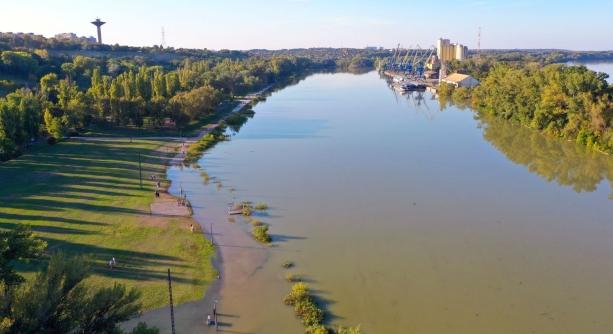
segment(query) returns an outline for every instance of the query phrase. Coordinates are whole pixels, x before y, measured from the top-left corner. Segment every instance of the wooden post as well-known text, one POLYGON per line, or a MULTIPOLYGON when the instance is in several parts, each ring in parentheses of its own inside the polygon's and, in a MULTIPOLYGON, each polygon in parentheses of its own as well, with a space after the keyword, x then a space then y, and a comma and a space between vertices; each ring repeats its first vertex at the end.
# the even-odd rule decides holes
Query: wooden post
POLYGON ((214 305, 213 311, 214 317, 214 319, 216 330, 217 333, 219 325, 218 322, 217 305, 217 300, 215 300, 214 305))
POLYGON ((141 190, 143 188, 142 181, 142 171, 141 158, 141 154, 139 151, 138 155, 139 167, 139 178, 140 186, 141 190))
POLYGON ((171 324, 171 328, 172 334, 175 334, 175 327, 174 310, 172 294, 171 275, 169 267, 168 269, 168 280, 169 296, 170 308, 171 324))

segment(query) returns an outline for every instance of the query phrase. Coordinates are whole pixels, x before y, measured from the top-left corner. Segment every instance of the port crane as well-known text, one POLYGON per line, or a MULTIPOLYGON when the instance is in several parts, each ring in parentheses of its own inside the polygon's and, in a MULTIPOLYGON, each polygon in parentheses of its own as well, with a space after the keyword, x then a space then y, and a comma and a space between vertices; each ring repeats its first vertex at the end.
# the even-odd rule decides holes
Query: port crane
POLYGON ((392 56, 384 66, 385 69, 395 71, 415 79, 419 79, 423 78, 427 62, 433 55, 435 49, 434 45, 427 49, 422 49, 418 43, 415 47, 410 46, 404 50, 399 43, 397 47, 394 51, 392 56))

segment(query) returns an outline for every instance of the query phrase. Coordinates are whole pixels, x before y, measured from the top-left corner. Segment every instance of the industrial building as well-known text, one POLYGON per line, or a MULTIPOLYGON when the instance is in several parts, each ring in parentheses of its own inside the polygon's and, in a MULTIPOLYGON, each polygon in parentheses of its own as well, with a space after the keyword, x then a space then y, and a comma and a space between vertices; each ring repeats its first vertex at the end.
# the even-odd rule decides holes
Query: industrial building
POLYGON ((458 87, 462 87, 471 88, 476 86, 479 85, 479 81, 469 75, 457 73, 454 73, 440 80, 442 82, 453 85, 457 88, 458 87))
POLYGON ((462 60, 466 58, 468 53, 468 48, 462 44, 456 43, 451 43, 449 39, 440 38, 437 42, 437 56, 441 62, 445 62, 453 60, 462 60))

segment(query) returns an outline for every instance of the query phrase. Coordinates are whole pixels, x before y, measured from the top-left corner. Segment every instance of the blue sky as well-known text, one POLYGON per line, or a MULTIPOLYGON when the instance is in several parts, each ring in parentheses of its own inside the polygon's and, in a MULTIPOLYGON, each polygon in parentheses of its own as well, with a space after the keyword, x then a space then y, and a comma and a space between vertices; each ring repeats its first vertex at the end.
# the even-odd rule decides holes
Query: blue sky
POLYGON ((552 1, 538 0, 440 0, 436 1, 392 0, 367 1, 331 0, 122 0, 75 0, 4 0, 0 10, 0 31, 33 32, 49 36, 62 32, 73 32, 79 35, 95 35, 95 27, 88 22, 98 17, 108 22, 103 28, 104 43, 128 45, 147 46, 160 43, 162 26, 166 32, 166 43, 170 46, 217 49, 286 48, 323 46, 340 47, 363 47, 367 45, 391 47, 399 43, 406 46, 419 44, 422 48, 432 46, 438 37, 446 37, 476 49, 478 26, 482 27, 481 48, 556 48, 582 50, 613 50, 613 0, 552 1))

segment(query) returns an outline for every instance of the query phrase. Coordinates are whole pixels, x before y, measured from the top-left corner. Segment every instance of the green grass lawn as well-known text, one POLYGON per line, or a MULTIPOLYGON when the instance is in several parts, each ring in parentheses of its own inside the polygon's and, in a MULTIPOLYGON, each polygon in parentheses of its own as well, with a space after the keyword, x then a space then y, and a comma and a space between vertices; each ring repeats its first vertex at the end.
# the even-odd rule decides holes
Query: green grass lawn
MULTIPOLYGON (((153 200, 153 182, 148 180, 151 174, 163 175, 165 170, 162 146, 170 143, 159 140, 118 140, 110 142, 65 141, 53 146, 41 144, 19 158, 0 164, 0 229, 11 229, 17 224, 29 224, 36 235, 48 242, 48 253, 56 251, 90 256, 96 270, 90 280, 93 284, 111 284, 115 281, 142 290, 145 310, 168 304, 166 272, 169 267, 173 275, 173 298, 177 304, 202 297, 206 286, 216 275, 211 260, 215 250, 201 233, 191 233, 188 228, 191 218, 150 217, 149 205, 153 200), (119 267, 111 271, 106 264, 114 255, 119 267), (139 183, 139 152, 142 160, 143 190, 139 183)), ((31 277, 38 263, 20 268, 27 276, 31 277)))

